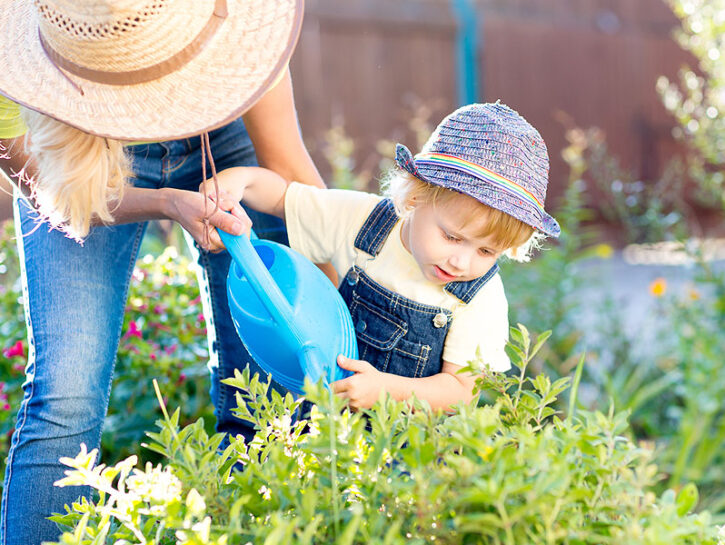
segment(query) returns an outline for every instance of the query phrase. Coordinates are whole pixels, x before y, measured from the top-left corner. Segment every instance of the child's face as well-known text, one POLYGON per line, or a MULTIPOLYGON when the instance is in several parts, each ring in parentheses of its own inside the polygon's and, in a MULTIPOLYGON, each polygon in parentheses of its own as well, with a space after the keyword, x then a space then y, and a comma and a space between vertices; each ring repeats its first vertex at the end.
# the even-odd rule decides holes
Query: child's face
POLYGON ((425 278, 435 283, 444 284, 455 281, 469 281, 483 276, 494 264, 505 248, 498 248, 490 236, 485 237, 479 236, 486 221, 485 215, 470 219, 469 214, 461 213, 466 204, 455 198, 443 204, 422 204, 415 207, 402 226, 401 235, 403 244, 417 262, 425 278))

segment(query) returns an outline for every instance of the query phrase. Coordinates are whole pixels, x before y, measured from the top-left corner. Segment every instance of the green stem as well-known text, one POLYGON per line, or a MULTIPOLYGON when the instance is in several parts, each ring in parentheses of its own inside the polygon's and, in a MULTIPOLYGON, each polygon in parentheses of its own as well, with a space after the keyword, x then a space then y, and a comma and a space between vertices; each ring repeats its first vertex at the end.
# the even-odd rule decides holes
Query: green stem
POLYGON ((339 514, 340 510, 339 505, 337 466, 336 439, 336 426, 335 408, 332 389, 328 385, 329 397, 329 412, 331 420, 330 427, 330 446, 332 497, 334 521, 334 536, 335 542, 340 532, 339 527, 339 514))
POLYGON ((576 368, 574 379, 571 389, 569 402, 569 406, 567 418, 567 423, 571 423, 576 410, 576 402, 578 394, 578 390, 582 375, 585 358, 585 354, 582 354, 576 368))

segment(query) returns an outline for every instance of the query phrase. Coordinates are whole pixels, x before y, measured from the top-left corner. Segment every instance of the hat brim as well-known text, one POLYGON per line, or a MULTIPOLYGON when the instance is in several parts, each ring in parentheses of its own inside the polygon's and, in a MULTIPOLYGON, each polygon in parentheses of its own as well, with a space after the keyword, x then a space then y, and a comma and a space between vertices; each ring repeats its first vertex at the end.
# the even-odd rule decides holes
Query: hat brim
POLYGON ((183 138, 217 128, 237 118, 254 105, 276 80, 288 64, 300 32, 303 14, 303 0, 227 0, 228 15, 212 39, 196 57, 174 72, 156 80, 136 85, 112 85, 97 83, 69 74, 70 78, 83 89, 83 96, 48 59, 38 39, 37 13, 32 2, 25 0, 4 1, 0 21, 0 93, 15 102, 91 134, 127 141, 156 141, 183 138), (262 15, 253 29, 241 14, 242 7, 246 10, 257 9, 262 15))
POLYGON ((467 195, 486 205, 508 214, 550 237, 558 238, 561 232, 560 226, 555 218, 522 200, 516 199, 487 182, 455 170, 429 166, 424 164, 418 164, 409 149, 398 143, 396 150, 396 164, 402 169, 425 182, 467 195))

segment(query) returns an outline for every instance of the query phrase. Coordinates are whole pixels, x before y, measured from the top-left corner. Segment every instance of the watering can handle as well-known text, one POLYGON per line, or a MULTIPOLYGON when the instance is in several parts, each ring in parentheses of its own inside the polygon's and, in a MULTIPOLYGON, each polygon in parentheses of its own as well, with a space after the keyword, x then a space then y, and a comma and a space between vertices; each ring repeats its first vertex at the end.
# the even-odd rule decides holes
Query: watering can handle
POLYGON ((291 306, 273 279, 251 243, 250 238, 244 235, 237 236, 231 235, 218 229, 219 234, 224 244, 232 257, 265 307, 270 316, 277 326, 281 329, 280 333, 289 335, 299 340, 299 334, 294 330, 292 325, 293 315, 291 306))

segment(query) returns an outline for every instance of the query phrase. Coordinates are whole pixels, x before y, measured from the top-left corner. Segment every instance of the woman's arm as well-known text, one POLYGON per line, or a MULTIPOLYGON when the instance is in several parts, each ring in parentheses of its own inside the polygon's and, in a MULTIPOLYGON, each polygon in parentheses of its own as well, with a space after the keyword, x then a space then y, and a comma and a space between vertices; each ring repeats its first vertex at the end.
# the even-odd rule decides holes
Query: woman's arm
MULTIPOLYGON (((291 77, 288 67, 280 82, 269 91, 242 117, 254 145, 258 160, 260 165, 280 174, 285 180, 296 181, 313 186, 326 187, 303 142, 296 112, 291 77)), ((335 286, 338 282, 338 278, 332 264, 317 264, 335 286)))
POLYGON ((254 146, 260 166, 266 167, 282 176, 286 180, 295 181, 320 187, 325 186, 303 142, 295 108, 291 77, 287 68, 281 80, 258 101, 243 117, 244 122, 254 146))
MULTIPOLYGON (((129 185, 125 189, 123 199, 113 211, 114 223, 119 224, 156 219, 175 219, 198 241, 203 244, 204 225, 202 221, 205 215, 203 194, 169 188, 155 189, 137 188, 129 185)), ((0 168, 11 181, 16 181, 15 175, 24 169, 24 180, 33 177, 36 173, 33 163, 25 151, 23 137, 0 140, 0 168)), ((249 220, 238 203, 222 199, 219 210, 210 219, 210 225, 238 235, 249 228, 249 220)), ((207 211, 211 212, 215 206, 214 201, 208 200, 207 211)), ((21 184, 21 188, 28 194, 27 186, 21 184)), ((209 249, 222 249, 220 245, 209 249)))

